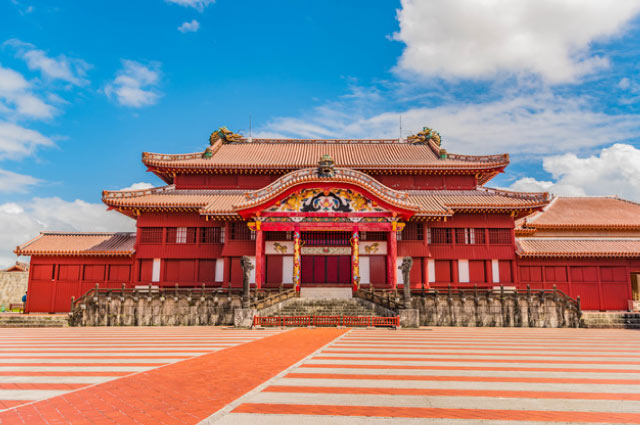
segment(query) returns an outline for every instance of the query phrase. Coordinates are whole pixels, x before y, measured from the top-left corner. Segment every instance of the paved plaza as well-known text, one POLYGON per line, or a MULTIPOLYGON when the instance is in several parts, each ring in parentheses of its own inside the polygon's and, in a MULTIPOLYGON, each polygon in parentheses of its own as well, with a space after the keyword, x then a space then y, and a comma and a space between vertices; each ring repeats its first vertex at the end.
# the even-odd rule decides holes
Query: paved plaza
POLYGON ((640 424, 640 335, 637 331, 577 329, 437 328, 413 330, 357 329, 295 329, 241 330, 207 327, 147 328, 0 329, 0 424, 293 424, 297 425, 334 424, 543 424, 563 423, 640 424))

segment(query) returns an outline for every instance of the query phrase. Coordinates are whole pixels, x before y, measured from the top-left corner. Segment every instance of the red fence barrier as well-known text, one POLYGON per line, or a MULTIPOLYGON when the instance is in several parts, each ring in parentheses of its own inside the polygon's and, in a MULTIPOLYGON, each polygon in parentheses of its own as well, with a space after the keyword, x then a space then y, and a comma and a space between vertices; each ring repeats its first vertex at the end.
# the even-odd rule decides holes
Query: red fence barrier
POLYGON ((253 326, 280 326, 284 327, 288 326, 292 327, 299 326, 335 326, 358 327, 399 327, 399 316, 391 317, 361 316, 254 316, 253 322, 253 326))

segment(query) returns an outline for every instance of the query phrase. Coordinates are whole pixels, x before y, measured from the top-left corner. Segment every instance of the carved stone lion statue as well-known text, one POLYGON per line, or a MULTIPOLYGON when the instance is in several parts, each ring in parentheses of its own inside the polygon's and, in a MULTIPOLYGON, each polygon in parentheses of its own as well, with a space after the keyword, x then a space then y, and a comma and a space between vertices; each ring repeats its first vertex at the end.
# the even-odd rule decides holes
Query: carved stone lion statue
POLYGON ((413 265, 413 258, 408 256, 403 258, 401 265, 397 268, 402 272, 404 288, 404 292, 405 304, 409 305, 411 297, 410 282, 410 272, 413 265))
POLYGON ((254 268, 251 258, 247 256, 242 256, 240 262, 240 264, 243 271, 243 305, 245 308, 249 307, 249 298, 250 282, 249 284, 251 272, 254 268))

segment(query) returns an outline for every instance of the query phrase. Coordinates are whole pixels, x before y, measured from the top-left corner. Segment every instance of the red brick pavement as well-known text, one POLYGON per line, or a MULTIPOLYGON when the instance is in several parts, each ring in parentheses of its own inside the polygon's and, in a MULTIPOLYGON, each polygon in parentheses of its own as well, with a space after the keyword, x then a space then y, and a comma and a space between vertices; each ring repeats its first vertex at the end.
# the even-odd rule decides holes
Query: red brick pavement
POLYGON ((178 425, 195 424, 279 373, 346 332, 340 329, 320 328, 316 329, 297 329, 166 366, 104 383, 31 404, 0 412, 0 425, 13 425, 70 424, 77 425, 126 424, 173 424, 178 425))

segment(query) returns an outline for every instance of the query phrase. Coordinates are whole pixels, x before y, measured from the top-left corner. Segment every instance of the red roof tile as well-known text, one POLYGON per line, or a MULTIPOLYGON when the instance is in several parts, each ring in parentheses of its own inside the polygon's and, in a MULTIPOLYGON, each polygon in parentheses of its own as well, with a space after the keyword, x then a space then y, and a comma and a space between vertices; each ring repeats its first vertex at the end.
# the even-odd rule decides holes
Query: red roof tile
POLYGON ((18 255, 30 256, 37 255, 93 256, 131 256, 134 252, 134 246, 136 237, 135 233, 87 233, 65 232, 41 232, 40 235, 28 242, 16 248, 14 252, 18 255))
POLYGON ((634 238, 553 238, 539 237, 537 238, 517 238, 516 242, 518 246, 518 255, 521 257, 561 257, 565 258, 600 257, 614 258, 627 257, 640 257, 640 239, 634 238))
POLYGON ((543 211, 518 221, 517 226, 525 228, 551 229, 572 228, 601 228, 640 229, 640 204, 635 203, 614 197, 558 197, 553 200, 543 211))
MULTIPOLYGON (((409 204, 411 208, 419 207, 416 214, 427 216, 449 216, 456 210, 525 210, 539 208, 547 204, 548 200, 548 193, 519 193, 481 187, 475 190, 428 190, 420 191, 416 190, 403 192, 389 190, 407 195, 406 200, 398 200, 399 205, 409 204)), ((136 209, 182 209, 186 208, 196 210, 202 214, 211 215, 236 215, 236 207, 245 205, 247 198, 247 193, 255 193, 238 190, 176 190, 174 185, 136 191, 103 191, 103 203, 115 208, 136 209)))
POLYGON ((508 155, 473 156, 449 154, 447 159, 441 159, 432 144, 414 144, 392 140, 295 140, 253 139, 253 142, 226 143, 216 146, 212 158, 202 158, 202 152, 173 155, 167 154, 143 153, 143 163, 148 166, 164 169, 268 169, 289 170, 316 166, 320 157, 325 154, 331 155, 337 166, 365 170, 412 169, 469 169, 476 170, 494 169, 506 166, 509 162, 508 155))

